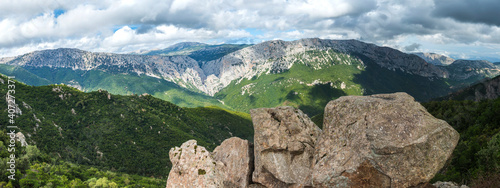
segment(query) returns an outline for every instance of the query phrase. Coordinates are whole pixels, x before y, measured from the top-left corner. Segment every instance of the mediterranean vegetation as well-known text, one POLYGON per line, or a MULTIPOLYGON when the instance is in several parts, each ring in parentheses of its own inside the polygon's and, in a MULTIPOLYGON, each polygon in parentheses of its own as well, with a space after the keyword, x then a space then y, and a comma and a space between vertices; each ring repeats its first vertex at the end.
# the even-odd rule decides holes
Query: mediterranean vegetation
MULTIPOLYGON (((165 179, 171 167, 168 155, 170 149, 190 139, 196 139, 198 143, 212 149, 225 139, 233 136, 253 140, 253 128, 248 114, 226 110, 216 106, 192 108, 184 108, 149 95, 114 95, 102 90, 85 93, 74 88, 63 85, 31 86, 16 82, 14 95, 17 108, 15 115, 15 124, 25 136, 29 146, 19 150, 18 158, 20 165, 18 175, 19 180, 11 181, 2 180, 6 185, 10 184, 16 187, 24 185, 33 185, 37 187, 62 185, 66 186, 83 184, 92 187, 97 184, 114 183, 119 187, 127 186, 150 187, 149 185, 157 185, 165 186, 165 179)), ((8 89, 6 77, 1 76, 0 91, 4 99, 8 89)), ((8 125, 9 121, 7 110, 0 110, 0 125, 8 125)), ((7 109, 7 100, 0 100, 0 107, 7 109)), ((3 133, 9 130, 2 126, 3 133)), ((0 156, 5 160, 5 153, 0 156)))
POLYGON ((444 101, 434 101, 423 104, 431 114, 437 118, 445 120, 460 133, 460 140, 454 151, 450 160, 441 171, 435 176, 433 181, 452 181, 477 187, 484 187, 490 185, 500 185, 500 98, 495 99, 483 100, 478 102, 465 100, 461 101, 450 100, 444 101))

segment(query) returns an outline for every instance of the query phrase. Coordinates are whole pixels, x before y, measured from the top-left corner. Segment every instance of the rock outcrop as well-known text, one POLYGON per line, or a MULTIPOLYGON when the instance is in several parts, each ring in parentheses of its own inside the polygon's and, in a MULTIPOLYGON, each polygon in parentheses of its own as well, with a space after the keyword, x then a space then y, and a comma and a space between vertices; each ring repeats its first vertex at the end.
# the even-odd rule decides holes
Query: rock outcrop
POLYGON ((435 118, 410 96, 404 93, 364 96, 346 96, 330 102, 326 107, 322 132, 302 111, 291 107, 263 108, 250 110, 255 131, 254 140, 254 155, 248 142, 235 137, 226 140, 210 154, 205 148, 196 145, 196 141, 192 140, 170 151, 170 159, 174 165, 167 181, 167 187, 266 187, 270 188, 293 187, 386 187, 396 188, 409 187, 426 187, 441 186, 429 184, 430 179, 442 168, 450 156, 459 139, 458 133, 444 121, 435 118))
POLYGON ((201 146, 198 146, 196 140, 190 140, 184 143, 179 147, 172 148, 169 153, 170 159, 173 165, 167 183, 167 187, 177 188, 181 187, 185 188, 198 187, 196 188, 209 187, 225 187, 229 188, 240 187, 247 187, 251 181, 251 173, 253 169, 253 152, 251 146, 248 141, 235 137, 226 140, 211 153, 201 146))
POLYGON ((449 158, 459 139, 459 134, 444 121, 435 118, 410 96, 405 93, 396 93, 367 96, 346 96, 330 102, 325 109, 323 132, 318 141, 314 157, 315 165, 313 171, 313 186, 318 187, 406 187, 417 186, 427 182, 443 167, 445 162, 449 158))
POLYGON ((173 188, 206 187, 222 187, 223 183, 222 175, 223 171, 221 162, 217 163, 210 155, 210 153, 203 146, 198 146, 196 140, 189 140, 181 145, 181 147, 172 148, 169 153, 170 159, 173 165, 167 181, 167 188, 173 188))
POLYGON ((232 137, 222 142, 221 145, 215 148, 212 155, 214 160, 220 162, 225 165, 221 168, 224 170, 223 175, 223 183, 224 187, 246 187, 250 184, 251 180, 251 174, 253 170, 253 148, 250 143, 246 140, 241 139, 236 137, 232 137))
POLYGON ((497 77, 487 80, 469 87, 465 88, 441 98, 443 100, 470 100, 479 101, 487 99, 495 99, 499 97, 500 97, 500 76, 497 76, 497 77))
POLYGON ((250 110, 255 131, 254 139, 255 145, 255 169, 252 180, 267 187, 304 186, 311 186, 311 174, 313 154, 315 149, 316 140, 321 131, 303 112, 292 107, 279 107, 275 108, 265 108, 250 110))
POLYGON ((485 78, 492 77, 496 76, 500 74, 500 70, 497 66, 490 62, 485 60, 455 60, 451 65, 441 67, 442 69, 447 71, 450 73, 449 78, 456 80, 464 80, 477 78, 474 80, 481 80, 479 78, 485 78))

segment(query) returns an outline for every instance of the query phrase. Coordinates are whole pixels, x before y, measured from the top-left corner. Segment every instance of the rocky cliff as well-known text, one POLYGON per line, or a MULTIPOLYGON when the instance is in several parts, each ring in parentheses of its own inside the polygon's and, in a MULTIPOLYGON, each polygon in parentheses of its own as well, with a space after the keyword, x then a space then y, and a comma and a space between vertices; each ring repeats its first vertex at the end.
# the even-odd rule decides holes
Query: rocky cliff
POLYGON ((500 74, 500 68, 488 61, 482 60, 456 60, 451 64, 447 66, 441 67, 451 73, 450 78, 457 80, 477 79, 485 78, 483 77, 477 77, 479 76, 494 77, 500 74))
POLYGON ((458 133, 444 121, 435 118, 410 96, 404 93, 366 96, 346 96, 330 102, 325 109, 323 130, 319 129, 304 113, 292 107, 265 108, 252 110, 251 115, 255 130, 253 154, 248 151, 251 146, 245 141, 234 137, 225 141, 211 153, 192 140, 185 143, 179 148, 172 148, 170 154, 173 165, 166 187, 270 187, 274 188, 287 187, 406 187, 429 186, 428 182, 439 171, 450 156, 459 139, 458 133))
MULTIPOLYGON (((99 70, 123 73, 130 73, 143 74, 171 81, 185 87, 192 87, 212 96, 233 81, 238 81, 242 79, 247 79, 264 74, 272 74, 286 71, 295 63, 300 63, 305 52, 313 50, 325 51, 332 50, 339 53, 374 62, 384 68, 392 70, 400 70, 406 73, 432 78, 446 78, 450 74, 446 71, 426 62, 417 56, 403 53, 397 50, 353 40, 328 40, 314 38, 292 41, 284 41, 278 40, 268 41, 241 49, 243 46, 231 47, 229 51, 223 49, 222 58, 206 61, 206 54, 197 54, 201 57, 196 60, 188 56, 165 56, 143 55, 96 53, 88 52, 76 49, 61 49, 37 51, 13 58, 4 58, 0 62, 12 65, 34 67, 46 67, 67 68, 83 70, 99 70), (235 52, 227 54, 230 50, 235 52)), ((172 50, 199 46, 203 44, 184 43, 180 46, 174 46, 172 50)), ((341 57, 322 57, 326 60, 339 59, 341 57)), ((215 51, 220 51, 219 47, 214 47, 215 51)))
POLYGON ((500 95, 500 76, 490 79, 486 80, 482 82, 469 87, 463 89, 440 99, 445 100, 469 100, 478 101, 486 99, 495 99, 499 97, 500 95))
POLYGON ((362 58, 374 62, 384 68, 392 70, 399 70, 408 73, 428 77, 447 78, 449 73, 431 64, 429 64, 417 56, 406 54, 392 48, 382 47, 354 40, 327 40, 315 38, 311 39, 303 39, 289 42, 279 40, 269 41, 254 45, 229 54, 217 60, 207 62, 202 65, 202 69, 207 77, 205 83, 205 87, 201 89, 211 95, 223 88, 235 80, 248 79, 263 74, 270 74, 274 72, 282 72, 288 69, 296 62, 301 62, 300 58, 304 55, 306 51, 316 50, 325 51, 332 50, 358 58, 362 58), (280 71, 275 70, 278 66, 280 71))

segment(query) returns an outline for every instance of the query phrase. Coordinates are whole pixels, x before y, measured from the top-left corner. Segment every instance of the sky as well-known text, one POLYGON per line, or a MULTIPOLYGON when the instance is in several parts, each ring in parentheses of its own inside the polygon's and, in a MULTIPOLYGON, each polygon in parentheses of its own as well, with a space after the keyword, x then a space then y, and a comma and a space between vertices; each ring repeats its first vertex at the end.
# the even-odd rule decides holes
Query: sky
POLYGON ((0 57, 10 57, 38 50, 60 48, 77 48, 88 51, 99 52, 126 53, 141 50, 162 49, 179 42, 201 42, 210 44, 233 43, 255 43, 278 39, 290 41, 305 38, 340 39, 354 39, 398 49, 404 52, 432 52, 449 56, 458 59, 483 59, 500 62, 500 0, 325 0, 163 0, 159 1, 147 0, 86 0, 0 0, 0 57))

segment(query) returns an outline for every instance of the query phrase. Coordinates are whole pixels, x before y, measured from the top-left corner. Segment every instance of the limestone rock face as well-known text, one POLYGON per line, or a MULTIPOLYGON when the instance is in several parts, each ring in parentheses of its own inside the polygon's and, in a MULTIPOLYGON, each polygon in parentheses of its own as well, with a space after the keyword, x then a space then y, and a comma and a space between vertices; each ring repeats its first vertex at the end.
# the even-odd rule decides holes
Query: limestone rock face
POLYGON ((329 102, 325 109, 323 132, 316 144, 316 150, 314 154, 314 165, 312 177, 313 187, 409 187, 428 182, 443 165, 450 156, 458 141, 460 135, 444 121, 435 118, 410 96, 405 93, 396 93, 367 96, 348 96, 329 102))
POLYGON ((212 154, 213 158, 217 161, 223 163, 223 183, 224 187, 233 188, 239 187, 241 188, 245 188, 250 185, 251 179, 251 174, 253 170, 253 149, 248 141, 236 137, 232 137, 222 142, 220 146, 216 147, 212 154))
POLYGON ((259 183, 267 187, 306 186, 311 186, 311 172, 313 155, 315 148, 317 138, 321 130, 301 111, 292 107, 279 107, 275 108, 268 108, 254 109, 250 111, 254 127, 254 131, 255 170, 252 177, 253 182, 259 183))
POLYGON ((222 168, 223 164, 217 162, 211 157, 209 152, 203 146, 198 146, 196 140, 189 140, 181 145, 181 147, 172 148, 169 152, 170 159, 173 165, 167 181, 167 188, 212 187, 222 187, 223 183, 222 174, 222 168))

